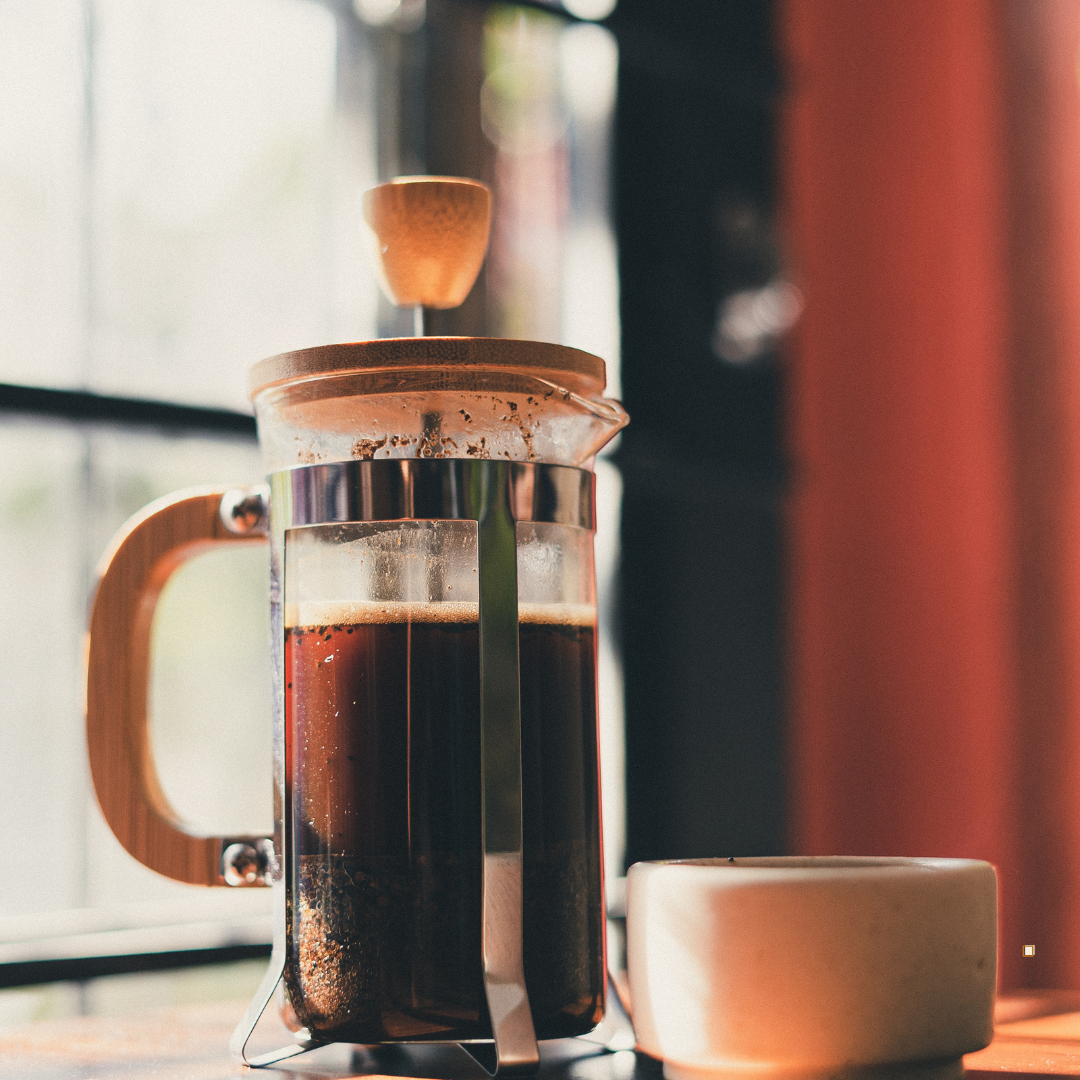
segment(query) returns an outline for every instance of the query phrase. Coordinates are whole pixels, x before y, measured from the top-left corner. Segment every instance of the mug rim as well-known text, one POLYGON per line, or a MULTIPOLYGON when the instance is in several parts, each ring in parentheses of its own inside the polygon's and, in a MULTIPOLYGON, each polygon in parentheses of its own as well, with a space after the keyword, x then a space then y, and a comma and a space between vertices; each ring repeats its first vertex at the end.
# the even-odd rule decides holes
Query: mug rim
POLYGON ((816 856, 795 855, 775 856, 717 857, 641 861, 632 865, 627 874, 636 867, 650 868, 683 867, 703 870, 784 872, 805 871, 813 873, 917 870, 922 872, 952 870, 993 865, 983 860, 968 858, 940 857, 835 855, 816 856))

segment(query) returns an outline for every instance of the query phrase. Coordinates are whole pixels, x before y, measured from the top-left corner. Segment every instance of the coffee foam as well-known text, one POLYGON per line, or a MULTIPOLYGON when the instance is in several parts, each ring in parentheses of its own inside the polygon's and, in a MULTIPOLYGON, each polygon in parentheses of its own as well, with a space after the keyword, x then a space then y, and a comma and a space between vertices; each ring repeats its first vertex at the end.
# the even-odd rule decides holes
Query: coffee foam
MULTIPOLYGON (((457 624, 478 622, 479 604, 472 602, 440 602, 360 601, 348 602, 306 601, 285 605, 285 624, 286 628, 350 625, 396 624, 405 622, 457 624)), ((589 604, 519 603, 519 622, 524 624, 595 626, 597 610, 589 604)))

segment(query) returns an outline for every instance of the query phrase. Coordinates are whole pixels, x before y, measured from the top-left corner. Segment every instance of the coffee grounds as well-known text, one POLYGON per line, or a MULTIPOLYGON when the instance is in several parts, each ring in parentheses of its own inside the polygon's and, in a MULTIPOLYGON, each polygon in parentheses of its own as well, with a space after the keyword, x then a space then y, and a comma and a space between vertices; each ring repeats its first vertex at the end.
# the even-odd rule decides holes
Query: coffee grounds
POLYGON ((305 856, 300 859, 298 893, 298 926, 290 909, 292 962, 286 968, 286 983, 303 1024, 330 1040, 372 1043, 388 1039, 430 1038, 449 1039, 481 1038, 491 1034, 483 1005, 479 929, 475 932, 475 969, 446 985, 443 973, 456 970, 445 946, 458 943, 464 930, 453 916, 460 906, 453 902, 459 871, 455 865, 442 865, 434 875, 425 865, 409 869, 336 856, 305 856))

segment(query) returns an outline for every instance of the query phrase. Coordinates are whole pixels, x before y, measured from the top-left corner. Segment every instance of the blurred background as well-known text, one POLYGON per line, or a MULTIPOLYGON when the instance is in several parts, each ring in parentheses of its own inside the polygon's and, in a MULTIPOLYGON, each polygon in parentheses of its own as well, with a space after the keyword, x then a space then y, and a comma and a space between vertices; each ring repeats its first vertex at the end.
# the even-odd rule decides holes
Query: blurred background
MULTIPOLYGON (((133 862, 112 838, 89 791, 81 712, 83 636, 96 563, 115 529, 146 502, 186 484, 250 482, 262 476, 245 372, 262 356, 323 343, 411 333, 411 318, 379 297, 360 217, 361 191, 396 174, 435 173, 483 178, 495 191, 493 237, 485 271, 463 308, 431 315, 429 331, 555 340, 600 354, 633 423, 598 463, 605 858, 613 913, 625 867, 638 859, 785 853, 969 856, 993 860, 1001 870, 1003 988, 1080 986, 1080 0, 569 0, 523 4, 434 0, 0 0, 0 641, 0 1022, 250 993, 269 954, 269 897, 258 891, 198 890, 161 879, 133 862)), ((152 737, 164 788, 182 816, 217 833, 268 829, 271 810, 265 553, 246 549, 196 558, 169 583, 154 622, 152 737)))

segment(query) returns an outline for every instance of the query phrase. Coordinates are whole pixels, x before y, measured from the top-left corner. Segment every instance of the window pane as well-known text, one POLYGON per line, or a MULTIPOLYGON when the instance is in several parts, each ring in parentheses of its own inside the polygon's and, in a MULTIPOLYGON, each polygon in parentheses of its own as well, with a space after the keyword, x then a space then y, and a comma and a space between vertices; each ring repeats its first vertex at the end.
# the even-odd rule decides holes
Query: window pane
MULTIPOLYGON (((139 865, 121 849, 101 817, 89 788, 82 714, 82 650, 92 572, 110 537, 129 515, 162 494, 193 484, 251 482, 262 475, 257 448, 250 442, 83 430, 74 425, 8 421, 0 425, 0 600, 9 615, 0 662, 0 812, 7 826, 0 834, 0 917, 91 907, 122 908, 128 913, 109 925, 139 924, 151 916, 140 905, 161 903, 153 919, 241 918, 270 909, 264 892, 196 889, 166 880, 139 865)), ((164 789, 178 811, 209 831, 267 830, 271 824, 267 553, 261 545, 239 546, 193 559, 168 585, 155 622, 151 696, 153 744, 164 789)), ((3 922, 0 937, 9 936, 10 921, 3 922)))
MULTIPOLYGON (((246 370, 265 355, 331 341, 374 336, 377 286, 367 260, 359 201, 361 189, 375 180, 372 86, 352 72, 347 105, 337 107, 337 23, 329 6, 314 0, 92 0, 0 0, 0 340, 0 381, 88 388, 102 392, 247 409, 246 370)), ((349 63, 363 67, 364 42, 354 34, 349 63)))
POLYGON ((104 391, 246 406, 246 369, 264 355, 326 341, 330 334, 328 300, 332 292, 326 256, 335 76, 334 18, 324 6, 301 0, 189 0, 98 0, 95 42, 94 97, 94 272, 92 387, 104 391))
POLYGON ((85 363, 83 270, 85 259, 83 197, 85 170, 84 131, 84 39, 83 4, 78 0, 0 0, 0 238, 0 341, 0 380, 73 385, 82 381, 85 363))
POLYGON ((85 443, 76 431, 64 428, 49 429, 27 424, 4 424, 0 429, 0 609, 7 615, 0 630, 0 677, 5 691, 0 696, 0 807, 5 826, 0 832, 0 914, 60 908, 79 904, 84 859, 85 755, 81 744, 80 695, 76 680, 84 622, 85 562, 83 549, 85 502, 81 483, 85 468, 85 443))
POLYGON ((185 564, 172 576, 159 601, 153 624, 153 662, 149 692, 152 745, 164 794, 180 817, 203 832, 220 835, 273 832, 271 777, 271 724, 272 712, 269 613, 269 547, 238 544, 203 554, 185 564))

